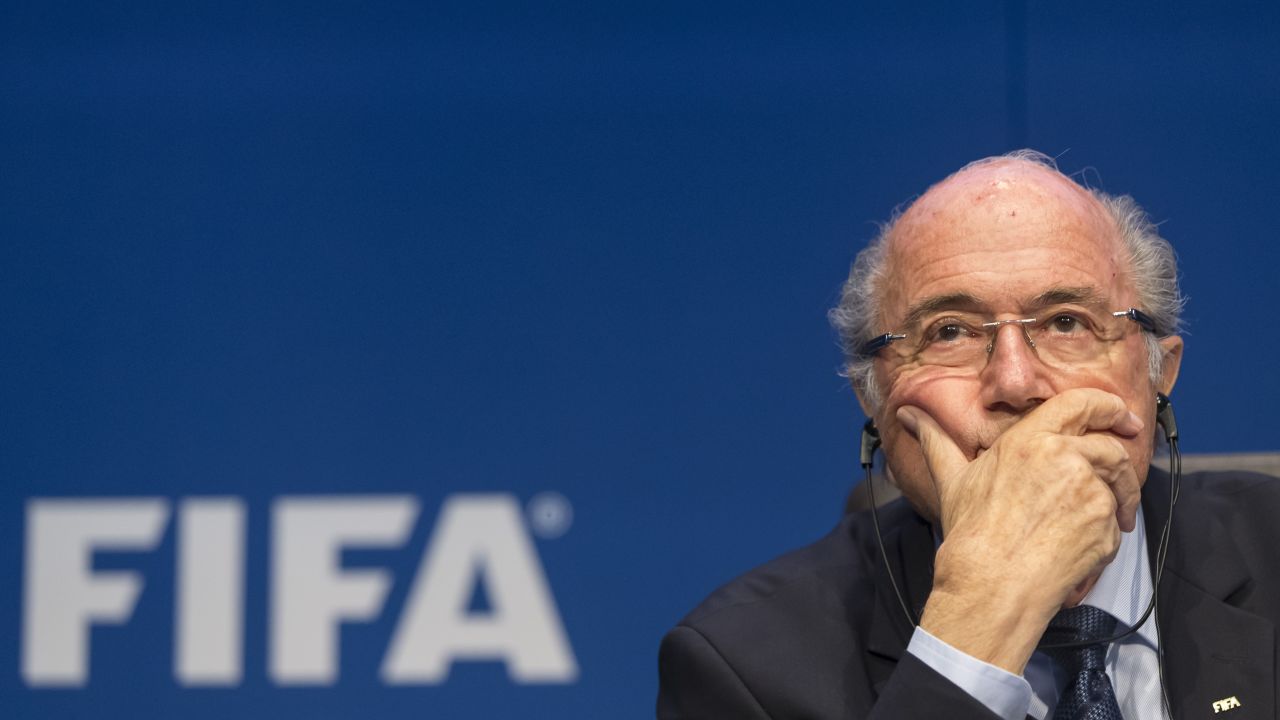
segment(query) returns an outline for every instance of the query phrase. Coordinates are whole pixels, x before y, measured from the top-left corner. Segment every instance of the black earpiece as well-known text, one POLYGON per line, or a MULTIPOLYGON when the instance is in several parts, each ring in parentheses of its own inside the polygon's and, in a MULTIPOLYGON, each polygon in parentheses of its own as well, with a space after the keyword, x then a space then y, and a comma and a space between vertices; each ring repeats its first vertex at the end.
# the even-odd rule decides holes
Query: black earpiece
POLYGON ((861 436, 861 440, 860 461, 863 468, 868 468, 872 467, 875 450, 880 446, 880 439, 878 431, 872 419, 868 419, 864 425, 861 436))
POLYGON ((1171 402, 1166 394, 1158 392, 1156 395, 1156 406, 1157 410, 1156 421, 1162 427, 1167 440, 1172 441, 1178 438, 1178 432, 1175 418, 1171 402))
POLYGON ((870 502, 870 511, 877 544, 891 587, 910 627, 918 626, 919 622, 915 614, 910 609, 891 569, 891 565, 885 548, 878 518, 877 503, 875 492, 875 481, 872 475, 874 453, 881 445, 879 433, 872 419, 868 419, 863 427, 861 436, 860 462, 864 472, 864 480, 870 502))

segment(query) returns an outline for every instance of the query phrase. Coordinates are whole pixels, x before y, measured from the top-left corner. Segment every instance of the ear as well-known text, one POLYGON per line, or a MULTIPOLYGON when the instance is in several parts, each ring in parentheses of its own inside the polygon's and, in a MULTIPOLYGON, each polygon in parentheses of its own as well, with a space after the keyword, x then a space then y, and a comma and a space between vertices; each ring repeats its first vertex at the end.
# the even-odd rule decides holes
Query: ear
POLYGON ((1183 339, 1179 336, 1171 336, 1158 340, 1162 350, 1162 368, 1161 391, 1166 395, 1170 395, 1178 377, 1184 346, 1183 339))

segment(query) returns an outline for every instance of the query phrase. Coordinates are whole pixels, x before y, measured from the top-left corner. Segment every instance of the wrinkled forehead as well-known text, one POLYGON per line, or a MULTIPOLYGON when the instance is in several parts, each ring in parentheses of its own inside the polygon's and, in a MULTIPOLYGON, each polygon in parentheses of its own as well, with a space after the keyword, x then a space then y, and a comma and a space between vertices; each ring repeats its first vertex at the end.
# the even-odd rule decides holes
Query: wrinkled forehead
POLYGON ((1026 162, 1010 161, 964 170, 929 189, 898 220, 887 237, 887 274, 882 284, 881 311, 884 320, 900 319, 907 308, 924 297, 962 292, 986 300, 1003 311, 1016 311, 1016 305, 1056 287, 1093 287, 1099 296, 1118 302, 1132 300, 1123 245, 1113 219, 1091 194, 1054 170, 1026 162))

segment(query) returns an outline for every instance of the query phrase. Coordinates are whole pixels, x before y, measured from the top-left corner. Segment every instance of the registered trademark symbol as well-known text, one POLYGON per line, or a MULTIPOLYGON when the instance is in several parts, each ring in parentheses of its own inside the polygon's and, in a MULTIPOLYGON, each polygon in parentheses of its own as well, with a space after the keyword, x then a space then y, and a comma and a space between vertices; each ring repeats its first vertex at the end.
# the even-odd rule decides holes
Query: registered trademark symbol
POLYGON ((546 491, 535 495, 527 502, 527 512, 531 529, 534 534, 543 539, 550 539, 559 537, 569 530, 573 520, 573 508, 568 499, 558 492, 546 491))

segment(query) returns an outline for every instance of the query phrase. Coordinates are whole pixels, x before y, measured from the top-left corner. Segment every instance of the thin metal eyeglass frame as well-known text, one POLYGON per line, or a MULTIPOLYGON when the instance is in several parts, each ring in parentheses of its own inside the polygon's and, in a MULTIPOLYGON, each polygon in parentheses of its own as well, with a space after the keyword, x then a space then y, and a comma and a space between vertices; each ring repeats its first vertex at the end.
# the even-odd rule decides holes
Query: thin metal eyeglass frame
MULTIPOLYGON (((860 349, 860 356, 869 357, 874 355, 894 342, 908 337, 907 333, 885 333, 868 340, 860 349)), ((1113 311, 1111 315, 1118 318, 1123 316, 1136 323, 1144 329, 1158 335, 1159 333, 1154 320, 1144 312, 1134 307, 1125 310, 1113 311)), ((985 328, 995 328, 1007 324, 1019 324, 1024 325, 1038 322, 1038 318, 998 320, 981 324, 985 328)))

